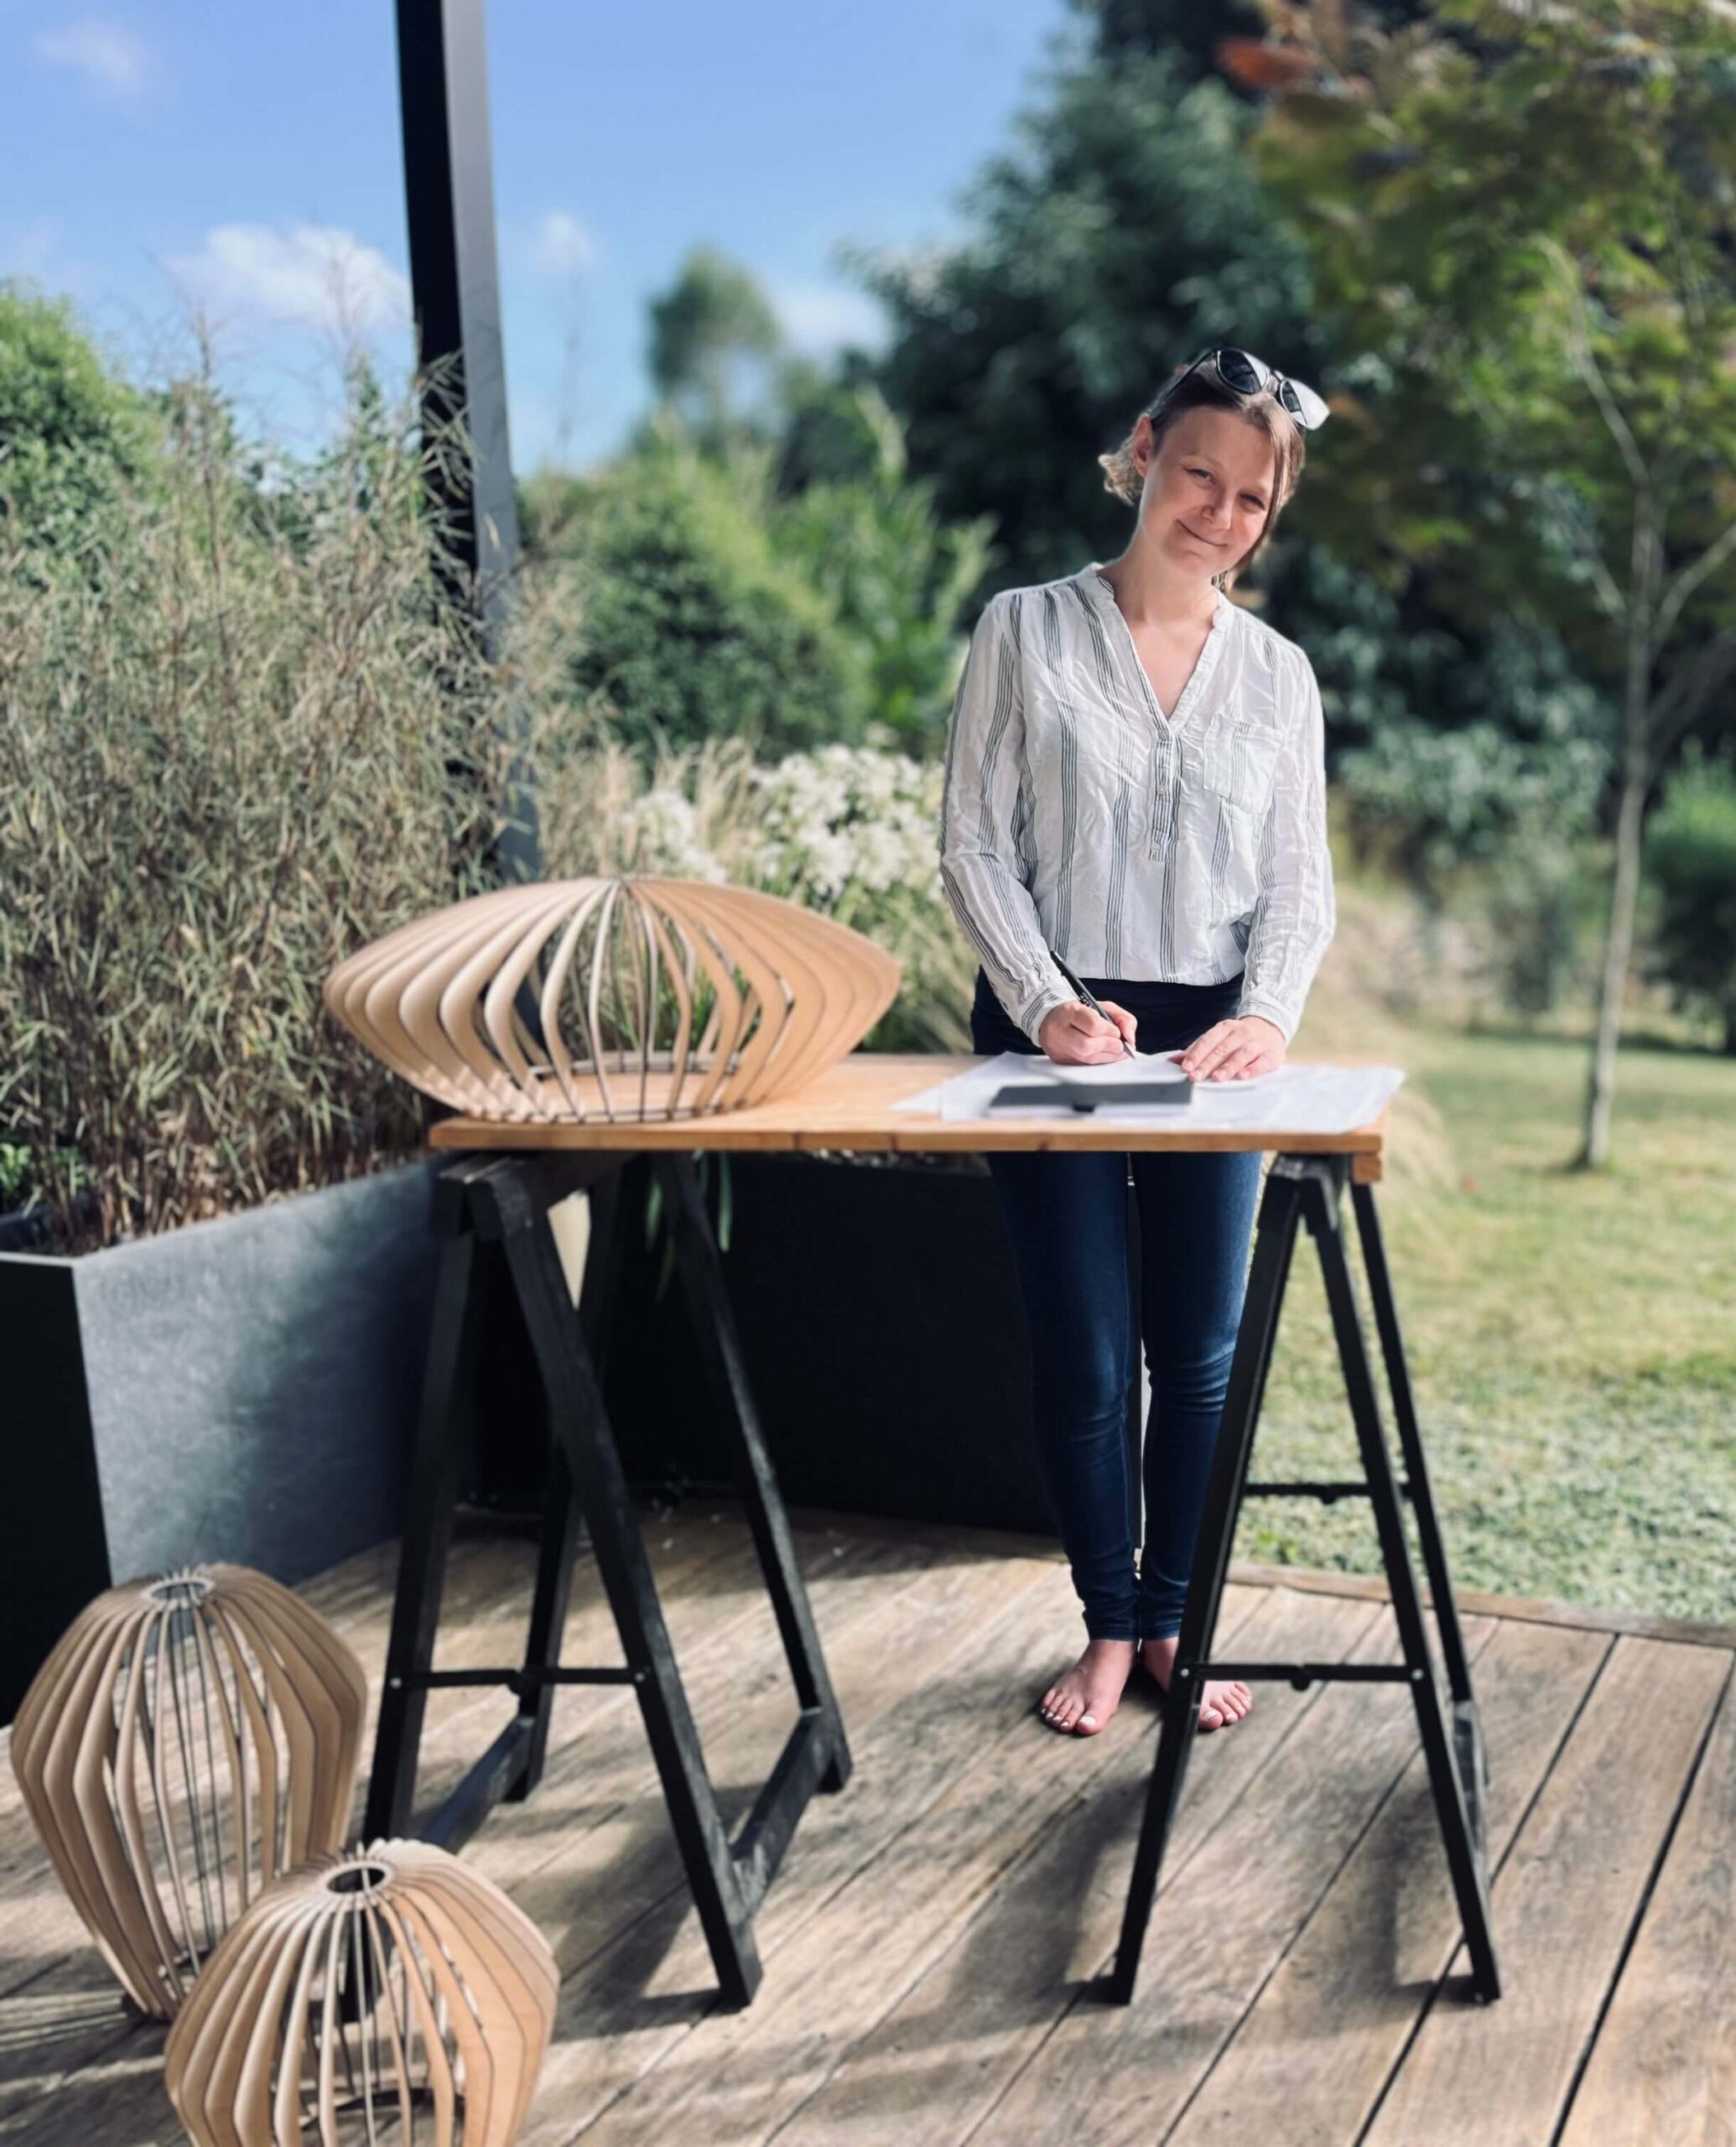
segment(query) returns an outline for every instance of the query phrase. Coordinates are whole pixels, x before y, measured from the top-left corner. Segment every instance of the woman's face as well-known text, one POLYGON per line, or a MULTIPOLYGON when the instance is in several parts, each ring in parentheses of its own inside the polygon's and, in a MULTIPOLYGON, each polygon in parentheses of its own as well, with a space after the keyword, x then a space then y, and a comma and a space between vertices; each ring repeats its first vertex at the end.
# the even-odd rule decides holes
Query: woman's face
POLYGON ((1153 457, 1151 419, 1141 413, 1132 439, 1135 460, 1145 472, 1140 518, 1146 536, 1179 566, 1208 579, 1234 566, 1256 543, 1266 524, 1275 481, 1275 450, 1265 431, 1229 411, 1196 407, 1185 412, 1163 436, 1153 457))

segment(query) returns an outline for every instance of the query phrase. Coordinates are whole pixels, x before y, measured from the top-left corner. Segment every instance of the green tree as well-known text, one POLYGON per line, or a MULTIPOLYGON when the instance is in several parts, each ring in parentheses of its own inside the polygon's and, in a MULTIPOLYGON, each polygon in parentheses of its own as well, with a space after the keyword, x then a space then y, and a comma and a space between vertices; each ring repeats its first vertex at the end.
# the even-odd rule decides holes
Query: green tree
MULTIPOLYGON (((799 493, 811 485, 875 478, 882 471, 886 456, 882 413, 889 410, 867 354, 847 348, 826 365, 803 357, 788 360, 781 376, 782 418, 776 489, 782 497, 799 493)), ((907 453, 901 429, 897 453, 901 472, 907 466, 907 453)))
POLYGON ((1607 1161, 1622 997, 1630 964, 1647 798, 1686 733, 1716 712, 1736 667, 1736 373, 1719 360, 1736 342, 1736 34, 1711 0, 1598 0, 1598 4, 1518 9, 1499 0, 1442 0, 1430 23, 1393 34, 1349 8, 1294 9, 1268 0, 1277 38, 1242 56, 1263 81, 1284 78, 1255 149, 1267 184, 1295 207, 1340 347, 1360 349, 1365 392, 1336 447, 1326 533, 1335 548, 1396 586, 1420 571, 1473 627, 1513 612, 1557 631, 1609 704, 1614 856, 1580 1166, 1607 1161))
POLYGON ((782 352, 782 335, 774 312, 751 274, 710 247, 692 248, 670 289, 651 303, 649 368, 659 398, 677 410, 699 439, 718 439, 739 429, 775 380, 776 363, 782 352))
POLYGON ((86 543, 95 516, 113 507, 119 488, 147 469, 152 452, 153 426, 148 401, 109 366, 81 328, 70 299, 49 298, 18 279, 0 281, 0 540, 63 552, 86 543))

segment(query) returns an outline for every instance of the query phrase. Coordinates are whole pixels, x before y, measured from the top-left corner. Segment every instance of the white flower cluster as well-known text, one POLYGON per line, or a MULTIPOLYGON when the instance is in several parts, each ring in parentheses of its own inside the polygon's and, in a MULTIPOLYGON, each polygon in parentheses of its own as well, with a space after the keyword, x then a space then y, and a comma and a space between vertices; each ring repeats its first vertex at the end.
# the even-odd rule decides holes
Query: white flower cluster
POLYGON ((732 830, 709 829, 683 788, 673 786, 648 788, 626 807, 616 828, 616 849, 627 871, 722 881, 732 876, 711 845, 734 834, 737 879, 831 909, 845 902, 853 911, 874 907, 876 898, 897 892, 939 906, 944 902, 938 873, 938 832, 943 770, 892 749, 834 744, 751 770, 748 825, 732 830))
POLYGON ((701 839, 694 805, 679 788, 663 787, 647 789, 625 808, 617 830, 618 850, 628 869, 641 875, 689 878, 722 883, 728 876, 724 866, 701 839))
POLYGON ((938 764, 917 762, 895 750, 833 744, 810 753, 796 753, 753 773, 758 835, 750 868, 762 882, 798 890, 829 906, 845 896, 871 897, 899 891, 940 902, 938 833, 943 771, 938 764))

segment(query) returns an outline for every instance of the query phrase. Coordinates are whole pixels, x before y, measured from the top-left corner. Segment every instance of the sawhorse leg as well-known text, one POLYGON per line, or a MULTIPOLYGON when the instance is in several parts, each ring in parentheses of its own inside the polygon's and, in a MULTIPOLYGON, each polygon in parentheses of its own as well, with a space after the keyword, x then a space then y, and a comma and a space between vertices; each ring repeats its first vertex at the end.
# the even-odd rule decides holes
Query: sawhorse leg
POLYGON ((1098 1994, 1123 2004, 1131 2000, 1166 1846, 1197 1728, 1201 1695, 1208 1679, 1286 1679, 1301 1690, 1314 1681, 1403 1681, 1410 1684, 1478 1997, 1488 2001, 1500 1994, 1489 1907, 1485 1818, 1486 1772, 1481 1732, 1423 1456, 1370 1188, 1353 1188, 1408 1476, 1403 1486, 1393 1474, 1340 1225, 1347 1156, 1286 1153, 1275 1158, 1263 1192, 1252 1264, 1161 1731, 1115 1962, 1098 1994), (1246 1495, 1323 1497, 1367 1495, 1373 1506, 1404 1658, 1401 1665, 1209 1661, 1241 1499, 1246 1495), (1359 1483, 1248 1483, 1246 1474, 1299 1223, 1315 1238, 1364 1474, 1359 1483), (1449 1736, 1400 1506, 1401 1492, 1412 1497, 1448 1675, 1454 1729, 1449 1736))
MULTIPOLYGON (((541 1772, 554 1687, 564 1683, 631 1682, 635 1689, 725 2004, 746 2004, 761 1979, 752 1921, 809 1795, 845 1785, 850 1759, 772 1471, 758 1429, 710 1228, 686 1155, 657 1157, 675 1231, 678 1263, 709 1372, 728 1386, 752 1532, 797 1687, 799 1718, 736 1843, 728 1840, 683 1687, 594 1365, 607 1322, 574 1314, 547 1217, 551 1202, 606 1168, 595 1158, 465 1158, 443 1174, 444 1246, 367 1811, 370 1838, 409 1828, 425 1692, 437 1685, 503 1685, 519 1697, 519 1713, 419 1832, 450 1848, 468 1837, 498 1800, 528 1795, 541 1772), (503 1253, 547 1396, 553 1445, 548 1506, 524 1663, 517 1668, 439 1672, 431 1666, 460 1453, 476 1417, 476 1259, 488 1243, 503 1253), (565 1668, 559 1655, 577 1515, 583 1515, 626 1660, 621 1667, 565 1668)), ((587 1264, 586 1297, 604 1292, 618 1248, 618 1184, 600 1205, 587 1264)))

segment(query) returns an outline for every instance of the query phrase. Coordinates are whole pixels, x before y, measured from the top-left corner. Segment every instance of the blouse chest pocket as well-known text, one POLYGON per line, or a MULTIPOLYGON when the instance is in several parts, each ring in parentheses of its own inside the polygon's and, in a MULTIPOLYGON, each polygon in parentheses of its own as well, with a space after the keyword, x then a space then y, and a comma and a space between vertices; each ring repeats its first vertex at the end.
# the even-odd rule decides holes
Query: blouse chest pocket
POLYGON ((1241 811, 1258 816, 1263 815, 1271 795, 1280 746, 1279 736, 1270 723, 1231 709, 1219 713, 1190 734, 1185 728, 1182 736, 1184 772, 1189 782, 1241 811))

